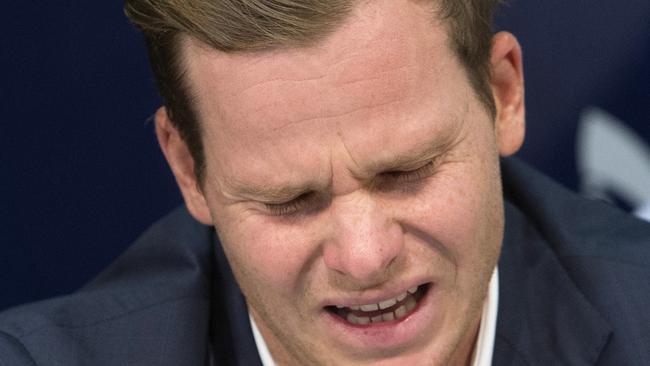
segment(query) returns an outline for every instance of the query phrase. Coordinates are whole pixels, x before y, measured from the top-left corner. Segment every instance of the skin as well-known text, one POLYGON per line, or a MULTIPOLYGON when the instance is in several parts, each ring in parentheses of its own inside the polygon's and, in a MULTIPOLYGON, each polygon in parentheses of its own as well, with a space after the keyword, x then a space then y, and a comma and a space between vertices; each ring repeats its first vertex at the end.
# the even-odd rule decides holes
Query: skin
POLYGON ((188 38, 184 42, 185 65, 201 123, 207 163, 205 181, 198 185, 189 152, 163 107, 156 114, 157 136, 193 217, 216 228, 226 254, 252 314, 278 365, 468 365, 479 328, 481 311, 490 278, 498 258, 503 234, 503 207, 498 158, 517 152, 524 138, 523 80, 520 48, 512 34, 500 33, 493 38, 491 87, 497 104, 497 119, 492 119, 470 86, 465 72, 450 48, 444 26, 433 19, 431 10, 415 1, 385 0, 362 3, 339 29, 317 47, 246 54, 224 54, 188 38), (417 310, 419 324, 409 320, 376 332, 376 338, 332 326, 323 306, 361 304, 394 296, 413 285, 431 283, 426 303, 417 310))

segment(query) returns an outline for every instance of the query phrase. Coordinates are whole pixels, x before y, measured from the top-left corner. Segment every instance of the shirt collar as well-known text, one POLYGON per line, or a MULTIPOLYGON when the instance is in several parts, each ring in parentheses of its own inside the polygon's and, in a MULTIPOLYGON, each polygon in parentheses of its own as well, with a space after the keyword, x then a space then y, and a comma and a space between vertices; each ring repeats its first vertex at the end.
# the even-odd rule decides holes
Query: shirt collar
MULTIPOLYGON (((481 321, 476 344, 474 350, 472 366, 491 366, 496 329, 499 291, 498 268, 495 268, 492 275, 489 285, 488 293, 483 306, 481 321)), ((249 312, 249 318, 254 338, 263 366, 277 366, 272 358, 267 346, 253 318, 249 312)))
POLYGON ((499 268, 495 267, 489 285, 488 293, 484 303, 478 337, 474 350, 472 366, 491 366, 492 360, 496 330, 498 307, 499 290, 498 269, 499 268))

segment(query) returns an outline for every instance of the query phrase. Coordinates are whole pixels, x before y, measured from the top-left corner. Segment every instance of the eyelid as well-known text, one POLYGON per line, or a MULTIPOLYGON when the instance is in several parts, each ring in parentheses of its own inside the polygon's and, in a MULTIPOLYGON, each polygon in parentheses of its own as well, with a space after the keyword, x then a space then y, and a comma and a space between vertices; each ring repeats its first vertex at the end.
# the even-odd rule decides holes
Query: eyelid
POLYGON ((433 163, 433 159, 422 162, 416 165, 414 163, 414 167, 412 169, 411 167, 400 169, 384 172, 384 174, 397 174, 414 172, 422 169, 425 168, 433 163))
POLYGON ((415 169, 399 171, 398 170, 381 173, 378 177, 378 181, 374 182, 373 185, 375 188, 380 190, 393 189, 395 184, 403 184, 416 183, 434 174, 438 166, 437 162, 438 158, 434 158, 415 169))
POLYGON ((270 214, 274 216, 290 216, 298 213, 303 210, 308 206, 311 201, 315 199, 315 195, 312 191, 308 193, 304 193, 296 197, 285 202, 275 203, 264 203, 265 207, 270 214))

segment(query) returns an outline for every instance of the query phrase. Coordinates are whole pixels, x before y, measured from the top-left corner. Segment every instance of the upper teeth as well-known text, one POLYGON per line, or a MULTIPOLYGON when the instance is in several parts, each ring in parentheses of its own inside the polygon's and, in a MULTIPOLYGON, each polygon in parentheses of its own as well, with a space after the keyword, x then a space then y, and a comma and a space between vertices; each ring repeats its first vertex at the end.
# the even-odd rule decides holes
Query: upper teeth
POLYGON ((349 322, 353 324, 362 325, 392 321, 406 317, 416 306, 416 298, 408 293, 413 294, 418 289, 409 289, 408 291, 401 294, 394 298, 385 300, 375 304, 370 304, 352 307, 350 308, 357 311, 338 313, 342 316, 349 322), (382 307, 382 311, 376 313, 368 312, 364 309, 373 309, 369 311, 374 311, 382 307), (391 306, 395 308, 392 310, 391 306))
POLYGON ((393 298, 388 299, 381 301, 377 303, 360 305, 358 306, 351 306, 350 309, 356 311, 373 312, 371 311, 383 310, 389 308, 393 306, 398 302, 402 301, 407 297, 408 293, 413 294, 417 291, 417 286, 410 288, 406 291, 393 298))

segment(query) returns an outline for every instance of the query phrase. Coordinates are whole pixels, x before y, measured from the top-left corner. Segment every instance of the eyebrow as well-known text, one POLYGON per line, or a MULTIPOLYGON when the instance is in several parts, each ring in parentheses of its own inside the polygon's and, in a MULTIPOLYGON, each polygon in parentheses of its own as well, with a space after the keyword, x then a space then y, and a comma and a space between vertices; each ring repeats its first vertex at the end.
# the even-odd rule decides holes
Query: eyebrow
POLYGON ((408 167, 411 164, 415 164, 432 158, 442 154, 449 149, 452 144, 450 143, 443 144, 428 144, 424 147, 418 147, 412 150, 394 157, 386 161, 373 164, 373 170, 375 171, 384 172, 403 169, 408 167))
MULTIPOLYGON (((409 165, 417 164, 436 157, 442 155, 453 148, 459 141, 458 137, 459 133, 454 133, 450 132, 444 135, 439 135, 432 141, 417 145, 413 148, 407 151, 391 157, 383 161, 378 161, 371 164, 372 176, 377 172, 386 172, 402 170, 411 168, 409 165)), ((363 177, 356 177, 360 179, 363 177)))
POLYGON ((228 185, 228 190, 237 196, 264 202, 273 203, 278 202, 284 202, 300 196, 307 193, 315 190, 315 184, 296 185, 268 186, 262 186, 246 184, 235 181, 230 181, 228 185))

